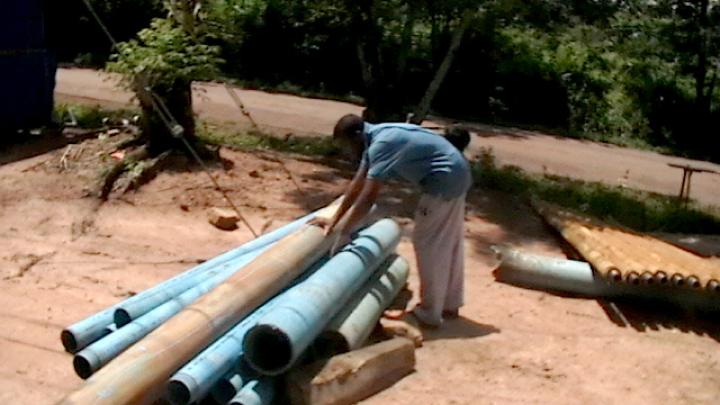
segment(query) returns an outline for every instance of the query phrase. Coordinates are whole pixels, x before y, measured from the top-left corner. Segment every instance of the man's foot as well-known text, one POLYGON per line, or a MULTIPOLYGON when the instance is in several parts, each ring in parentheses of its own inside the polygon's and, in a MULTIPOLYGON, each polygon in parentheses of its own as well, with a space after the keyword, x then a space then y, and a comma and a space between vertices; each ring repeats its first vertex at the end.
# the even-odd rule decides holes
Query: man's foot
POLYGON ((431 320, 423 313, 422 308, 418 306, 413 309, 409 314, 415 318, 420 326, 426 329, 438 329, 442 324, 442 318, 439 322, 435 322, 431 320))
POLYGON ((442 314, 443 318, 448 319, 455 319, 459 318, 459 310, 446 310, 442 312, 442 314))

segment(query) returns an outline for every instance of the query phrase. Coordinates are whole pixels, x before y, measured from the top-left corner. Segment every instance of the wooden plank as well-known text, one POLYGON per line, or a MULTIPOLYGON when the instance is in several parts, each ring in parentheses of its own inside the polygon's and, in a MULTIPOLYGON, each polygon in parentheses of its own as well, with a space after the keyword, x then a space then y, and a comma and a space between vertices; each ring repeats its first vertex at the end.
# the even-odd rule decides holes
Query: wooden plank
POLYGON ((389 340, 357 350, 332 357, 328 360, 322 360, 294 370, 287 377, 287 386, 290 402, 294 405, 339 405, 352 404, 369 397, 389 387, 413 371, 415 366, 414 343, 406 338, 394 338, 389 340))

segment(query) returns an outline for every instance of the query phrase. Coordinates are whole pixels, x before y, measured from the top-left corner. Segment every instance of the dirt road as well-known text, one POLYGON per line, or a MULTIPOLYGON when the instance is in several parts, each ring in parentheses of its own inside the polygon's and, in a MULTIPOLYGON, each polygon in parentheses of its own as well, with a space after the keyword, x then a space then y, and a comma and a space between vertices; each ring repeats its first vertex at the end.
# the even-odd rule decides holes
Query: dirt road
MULTIPOLYGON (((667 163, 685 163, 720 171, 720 165, 667 156, 651 152, 641 151, 592 142, 550 136, 536 132, 474 124, 475 133, 470 148, 469 156, 477 153, 481 147, 491 147, 500 163, 515 165, 532 172, 542 172, 617 185, 623 184, 629 187, 673 195, 679 191, 682 174, 680 170, 668 167, 667 163)), ((263 127, 281 134, 290 133, 307 135, 330 134, 336 120, 345 113, 360 113, 361 108, 353 104, 239 89, 239 95, 255 120, 263 127)), ((108 104, 116 106, 128 105, 131 95, 118 89, 112 76, 85 69, 59 69, 57 79, 56 95, 61 100, 108 104)), ((198 84, 195 93, 195 110, 201 117, 218 122, 247 123, 222 86, 215 84, 198 84)), ((696 174, 692 181, 692 197, 705 204, 720 205, 720 175, 696 174)))
MULTIPOLYGON (((561 255, 555 239, 526 205, 507 195, 474 191, 469 195, 466 234, 466 304, 458 320, 449 321, 442 330, 425 332, 426 345, 417 351, 417 371, 365 403, 405 405, 440 404, 715 404, 720 393, 720 332, 717 326, 680 315, 665 316, 661 310, 643 311, 637 308, 622 308, 622 320, 607 316, 605 303, 521 289, 495 282, 490 272, 495 263, 488 250, 489 243, 509 243, 530 251, 561 255)), ((211 227, 205 219, 207 207, 225 204, 200 171, 170 168, 140 190, 98 207, 94 199, 83 197, 115 141, 90 140, 81 145, 58 149, 29 158, 13 161, 13 149, 2 152, 12 162, 0 166, 0 322, 0 404, 52 405, 83 382, 72 371, 71 356, 63 351, 58 337, 62 327, 250 239, 248 231, 223 232, 211 227)), ((234 164, 227 170, 214 167, 214 174, 256 228, 273 228, 329 201, 340 192, 351 173, 337 164, 290 155, 279 155, 302 189, 298 190, 275 157, 222 150, 222 155, 234 164)), ((411 233, 410 217, 415 197, 398 188, 385 200, 385 212, 403 224, 405 236, 411 233)), ((411 242, 404 236, 398 250, 412 263, 411 288, 418 291, 411 242)))

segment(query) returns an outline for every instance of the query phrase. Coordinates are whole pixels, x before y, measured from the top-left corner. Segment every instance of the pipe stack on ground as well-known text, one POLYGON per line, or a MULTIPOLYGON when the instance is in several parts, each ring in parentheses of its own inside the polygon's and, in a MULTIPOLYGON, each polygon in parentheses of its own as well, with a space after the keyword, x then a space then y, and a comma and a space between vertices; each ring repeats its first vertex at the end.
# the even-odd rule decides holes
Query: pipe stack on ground
POLYGON ((286 297, 259 320, 257 324, 246 335, 243 342, 245 358, 251 366, 261 373, 267 375, 277 375, 287 371, 320 333, 332 318, 350 299, 353 293, 363 285, 387 256, 393 251, 400 239, 400 227, 393 221, 388 219, 379 221, 359 234, 347 247, 337 254, 304 282, 291 289, 286 297))
POLYGON ((222 403, 243 404, 268 404, 275 394, 275 380, 244 365, 245 358, 255 365, 265 363, 257 348, 280 347, 274 359, 283 358, 283 364, 270 368, 273 375, 289 369, 332 319, 337 328, 329 328, 345 337, 348 349, 359 347, 367 338, 382 312, 407 280, 407 262, 394 255, 384 262, 398 244, 400 231, 392 220, 382 220, 362 231, 339 253, 329 260, 322 260, 334 238, 325 236, 320 227, 304 225, 308 220, 316 216, 330 217, 336 208, 331 206, 301 219, 209 261, 63 330, 62 341, 68 351, 77 352, 74 361, 76 372, 88 381, 60 402, 67 404, 112 404, 151 403, 167 393, 173 403, 198 402, 210 393, 222 403))

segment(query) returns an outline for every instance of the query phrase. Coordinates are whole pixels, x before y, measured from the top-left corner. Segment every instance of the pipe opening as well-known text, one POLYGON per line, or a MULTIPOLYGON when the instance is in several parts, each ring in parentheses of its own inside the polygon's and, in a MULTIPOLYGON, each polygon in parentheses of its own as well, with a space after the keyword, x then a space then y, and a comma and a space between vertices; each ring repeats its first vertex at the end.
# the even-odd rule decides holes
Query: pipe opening
POLYGON ((640 284, 640 280, 639 275, 635 272, 631 272, 627 275, 626 280, 627 284, 638 285, 640 284))
POLYGON ((168 381, 167 388, 168 398, 171 403, 175 405, 184 404, 188 404, 191 400, 191 393, 189 389, 183 382, 175 380, 168 381))
POLYGON ((698 278, 694 276, 691 276, 687 278, 687 285, 692 288, 699 288, 702 286, 701 283, 698 278))
POLYGON ((662 271, 659 271, 655 273, 655 279, 658 284, 664 285, 668 283, 668 277, 666 273, 662 271))
POLYGON ((679 287, 684 285, 685 283, 685 281, 682 275, 678 273, 676 273, 672 276, 671 280, 672 284, 679 287))
POLYGON ((132 322, 132 317, 125 309, 119 308, 114 311, 113 317, 114 321, 118 328, 126 325, 132 322))
POLYGON ((66 329, 61 332, 61 341, 66 351, 70 353, 74 353, 79 350, 78 346, 77 341, 73 333, 66 329))
POLYGON ((222 378, 216 383, 211 392, 212 395, 215 400, 216 401, 221 404, 225 404, 232 400, 238 392, 233 384, 226 378, 222 378))
POLYGON ((720 292, 720 282, 719 282, 716 280, 713 279, 707 282, 706 289, 711 292, 720 292))
POLYGON ((608 274, 608 278, 613 282, 620 282, 622 281, 622 277, 621 273, 618 269, 612 268, 614 269, 609 270, 607 274, 608 274))
POLYGON ((89 378, 93 373, 92 367, 88 359, 81 355, 75 355, 73 359, 73 366, 76 373, 80 378, 85 379, 89 378))
POLYGON ((292 349, 290 340, 284 332, 270 325, 259 325, 255 327, 246 335, 243 346, 246 359, 251 366, 259 371, 272 375, 278 374, 290 365, 292 358, 292 349))
POLYGON ((655 283, 654 276, 649 272, 644 272, 641 276, 641 280, 643 284, 647 285, 651 285, 655 283))

